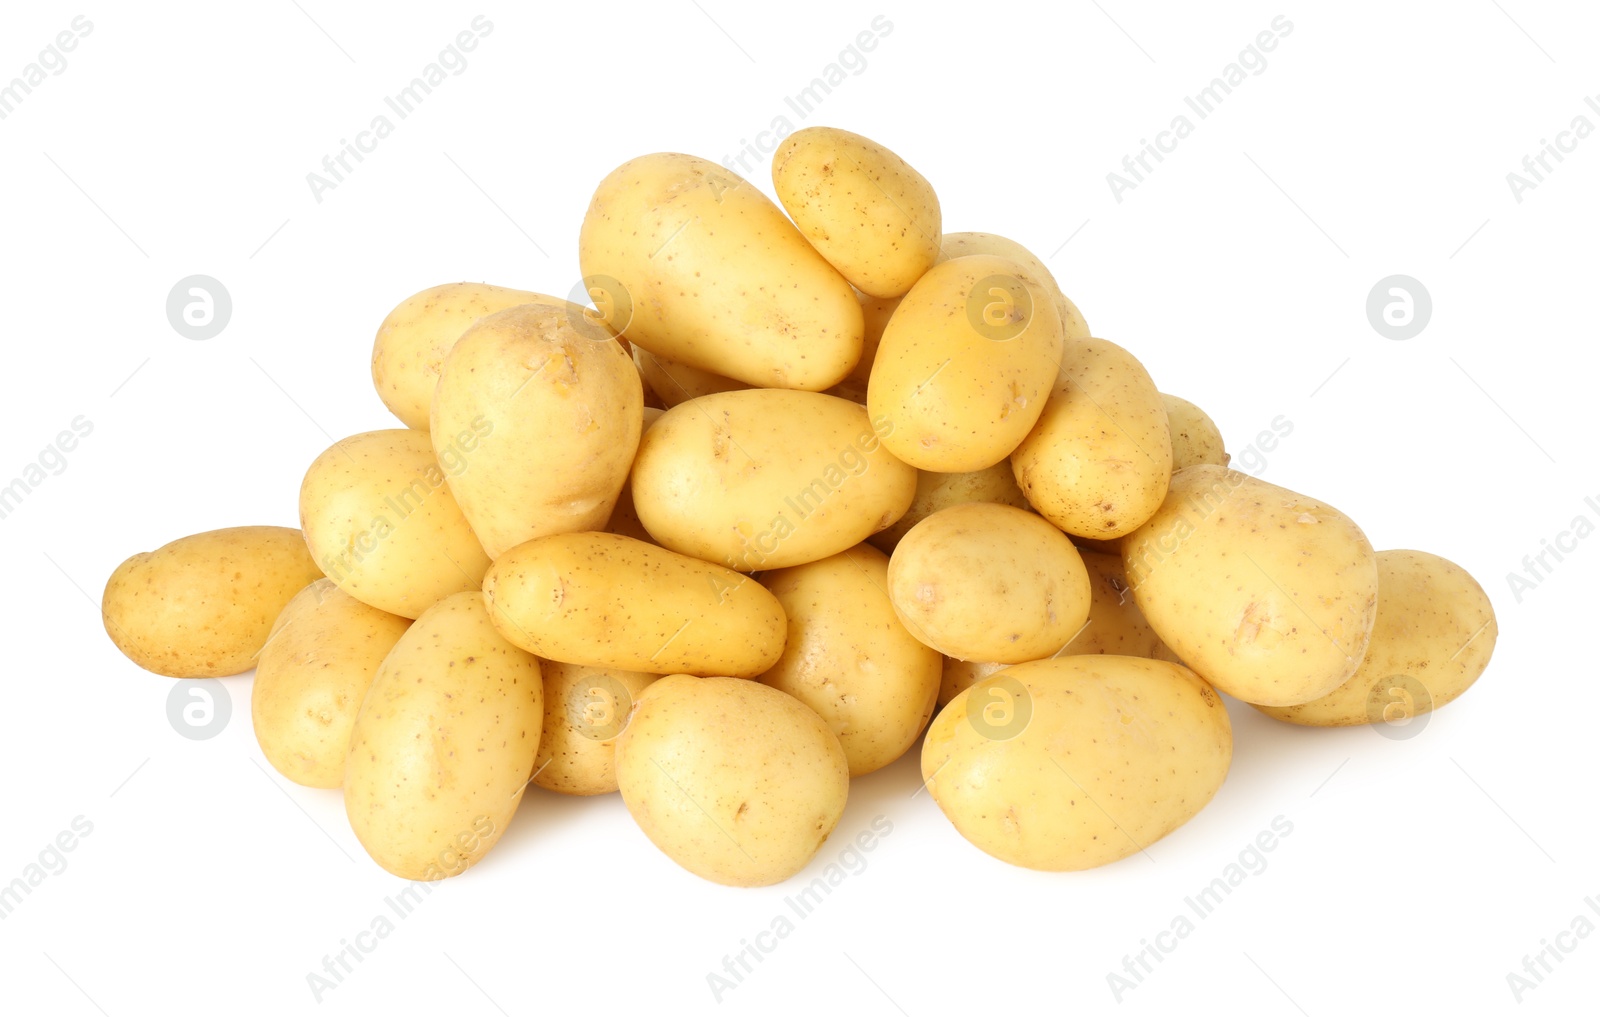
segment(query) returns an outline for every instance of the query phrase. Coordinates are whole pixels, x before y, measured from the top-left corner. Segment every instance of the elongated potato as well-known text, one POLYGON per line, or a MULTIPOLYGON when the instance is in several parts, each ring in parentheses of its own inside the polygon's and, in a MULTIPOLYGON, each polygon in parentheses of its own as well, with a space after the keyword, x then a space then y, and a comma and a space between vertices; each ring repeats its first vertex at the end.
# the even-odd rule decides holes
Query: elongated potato
POLYGON ((348 594, 380 610, 411 619, 445 596, 478 588, 489 560, 448 486, 448 472, 436 461, 428 433, 405 428, 362 433, 342 440, 321 454, 307 471, 300 490, 300 515, 306 543, 327 576, 348 594))
POLYGON ((106 631, 119 650, 140 667, 165 676, 182 678, 230 676, 251 669, 279 614, 300 589, 321 576, 298 529, 273 526, 244 526, 204 532, 175 540, 152 552, 137 553, 119 565, 108 579, 102 599, 102 618, 106 631))
POLYGON ((741 390, 751 387, 742 382, 703 370, 659 357, 638 346, 631 352, 646 387, 655 394, 664 408, 670 408, 690 399, 719 392, 741 390))
POLYGON ((615 739, 626 724, 636 699, 659 675, 613 668, 597 668, 546 660, 541 663, 545 699, 543 727, 533 781, 542 788, 562 794, 590 796, 616 791, 615 739))
POLYGON ((985 469, 1005 459, 1030 431, 1043 408, 1060 363, 1062 340, 1060 320, 1051 295, 1037 278, 1009 260, 981 255, 947 261, 925 273, 902 299, 886 326, 869 378, 867 407, 873 419, 890 423, 883 442, 896 457, 920 469, 941 472, 968 472, 985 469))
POLYGON ((1041 260, 1021 244, 997 234, 978 232, 946 233, 941 239, 939 263, 955 258, 981 254, 1001 257, 1014 262, 1043 281, 1054 296, 1066 341, 1087 338, 1092 334, 1081 313, 1074 303, 1066 297, 1054 277, 1041 260))
POLYGON ((639 443, 644 388, 628 354, 614 338, 596 338, 578 330, 566 310, 538 305, 523 305, 485 317, 466 331, 448 355, 435 397, 432 425, 434 447, 442 464, 464 436, 476 436, 472 449, 459 448, 462 468, 449 473, 451 491, 491 559, 532 537, 602 528, 611 514, 639 443))
POLYGON ((1224 440, 1217 426, 1205 412, 1192 402, 1177 396, 1163 393, 1161 397, 1167 410, 1173 453, 1173 471, 1199 464, 1227 465, 1229 459, 1224 440))
POLYGON ((585 666, 641 671, 656 674, 684 673, 754 678, 771 667, 782 653, 786 627, 782 606, 759 583, 737 572, 627 537, 608 533, 575 533, 540 538, 517 546, 496 560, 483 581, 483 590, 496 626, 508 641, 542 657, 585 666))
POLYGON ((1166 408, 1157 389, 1142 365, 1127 350, 1100 339, 1083 339, 1068 344, 1062 356, 1060 373, 1038 422, 1011 456, 1019 486, 1037 512, 1071 535, 1102 540, 1125 536, 1149 518, 1161 505, 1172 470, 1172 447, 1166 408))
POLYGON ((974 502, 992 502, 1025 509, 1030 507, 1017 485, 1009 462, 1003 461, 983 470, 966 473, 941 473, 918 471, 916 491, 910 507, 897 521, 869 538, 869 543, 886 553, 891 553, 905 533, 922 520, 942 509, 952 505, 974 502))
POLYGON ((1121 543, 1125 569, 1135 600, 1154 630, 1179 658, 1218 688, 1246 702, 1266 706, 1291 706, 1323 697, 1354 675, 1368 644, 1377 604, 1378 568, 1371 544, 1353 521, 1329 505, 1226 468, 1203 463, 1174 474, 1167 497, 1155 515, 1121 543))
POLYGON ((939 252, 941 216, 938 200, 930 183, 898 155, 865 137, 831 127, 809 127, 795 132, 782 142, 773 156, 772 179, 778 198, 804 237, 856 288, 875 297, 895 297, 904 294, 934 262, 939 252))
POLYGON ((1138 853, 1191 819, 1212 799, 1227 773, 1232 753, 1231 725, 1219 696, 1201 679, 1179 664, 1110 655, 1087 655, 1041 660, 1012 666, 983 679, 954 698, 935 718, 923 745, 922 772, 931 795, 962 836, 986 853, 1016 866, 1053 871, 1088 869, 1138 853))
POLYGON ((1348 726, 1371 723, 1409 724, 1418 716, 1447 705, 1467 690, 1486 669, 1497 640, 1498 628, 1491 602, 1481 587, 1466 570, 1442 557, 1412 549, 1377 552, 1378 584, 1376 617, 1367 651, 1354 675, 1331 693, 1306 703, 1283 707, 1257 706, 1265 714, 1291 723, 1310 726, 1348 726))
POLYGON ((715 163, 688 155, 661 152, 625 162, 600 182, 580 230, 579 260, 587 285, 606 294, 608 324, 636 345, 668 359, 753 385, 823 391, 846 377, 861 356, 862 314, 848 283, 806 241, 777 206, 751 184, 715 163))
POLYGON ((815 561, 852 547, 900 517, 913 499, 916 471, 888 453, 879 440, 886 432, 871 421, 861 405, 820 393, 760 389, 713 394, 675 407, 650 428, 640 444, 630 481, 634 508, 647 531, 664 547, 743 571, 785 567, 815 561))
POLYGON ((616 769, 619 787, 628 810, 648 838, 677 864, 703 878, 730 886, 760 886, 780 882, 804 868, 836 826, 848 795, 849 775, 845 752, 822 719, 795 699, 760 683, 727 678, 674 675, 656 681, 639 697, 634 715, 617 740, 616 769))
POLYGON ((358 841, 385 870, 408 880, 433 880, 460 874, 481 859, 505 831, 532 773, 544 718, 539 661, 501 638, 490 623, 483 596, 475 591, 448 596, 422 614, 386 657, 366 696, 354 727, 343 780, 345 808, 358 841))

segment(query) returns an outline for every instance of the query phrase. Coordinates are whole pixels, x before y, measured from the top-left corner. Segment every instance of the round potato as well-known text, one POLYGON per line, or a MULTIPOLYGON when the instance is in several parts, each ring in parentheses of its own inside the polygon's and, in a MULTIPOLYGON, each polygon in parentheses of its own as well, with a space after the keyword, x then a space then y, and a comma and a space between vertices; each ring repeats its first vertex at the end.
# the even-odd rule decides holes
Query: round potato
POLYGON ((678 865, 708 880, 730 886, 761 886, 779 882, 802 870, 830 835, 843 811, 850 781, 845 751, 821 718, 795 699, 760 683, 727 678, 673 675, 654 682, 638 699, 634 715, 616 741, 616 774, 626 808, 650 840, 678 865))
POLYGON ((1323 503, 1218 465, 1196 465, 1176 473, 1161 509, 1122 543, 1124 566, 1135 600, 1156 633, 1179 658, 1222 691, 1255 705, 1291 706, 1323 697, 1351 678, 1365 653, 1375 616, 1378 584, 1376 557, 1365 535, 1346 515, 1323 503))
POLYGON ((900 758, 916 742, 932 714, 942 675, 942 658, 937 651, 919 642, 900 622, 887 595, 888 556, 870 546, 862 545, 815 562, 767 572, 760 581, 781 603, 789 624, 783 656, 757 680, 789 694, 818 713, 842 743, 852 778, 872 772, 900 758))
POLYGON ((891 553, 906 533, 919 522, 938 511, 951 505, 978 502, 994 502, 1028 510, 1029 505, 1016 483, 1009 462, 1003 461, 984 470, 965 473, 918 472, 916 491, 910 507, 897 521, 869 538, 869 543, 886 553, 891 553))
POLYGON ((1081 629, 1089 614, 1091 594, 1089 578, 1081 557, 1066 537, 1039 516, 1010 506, 990 503, 969 503, 944 508, 913 527, 896 547, 888 568, 888 592, 897 615, 915 637, 946 655, 965 659, 1012 663, 1033 660, 1055 653, 1081 629))
POLYGON ((922 753, 922 773, 932 797, 962 836, 986 853, 1014 865, 1048 871, 1079 870, 1106 864, 1143 850, 1194 817, 1214 797, 1228 770, 1232 752, 1231 725, 1219 696, 1195 674, 1173 663, 1110 655, 1089 655, 1039 660, 1006 668, 974 684, 942 709, 929 729, 922 753))
POLYGON ((1348 726, 1372 723, 1406 724, 1415 717, 1448 704, 1467 690, 1486 669, 1497 640, 1498 628, 1491 602, 1481 587, 1463 568, 1441 557, 1412 549, 1377 552, 1378 584, 1376 617, 1367 651, 1354 675, 1332 692, 1311 702, 1285 707, 1256 707, 1276 719, 1307 726, 1348 726))
POLYGON ((338 442, 313 461, 302 482, 299 501, 304 540, 325 574, 350 596, 391 614, 413 619, 446 595, 477 589, 490 561, 448 487, 447 472, 435 459, 428 433, 403 428, 357 434, 338 442))
POLYGON ((102 599, 102 618, 106 631, 119 650, 140 667, 165 676, 181 678, 222 677, 241 673, 253 667, 278 615, 302 588, 321 576, 299 530, 274 526, 245 526, 210 531, 180 538, 152 552, 137 553, 119 565, 108 579, 102 599))
POLYGON ((279 773, 300 785, 322 788, 340 787, 354 724, 365 695, 385 657, 411 625, 409 620, 371 607, 339 589, 330 579, 317 579, 294 597, 280 614, 259 657, 251 694, 252 725, 263 754, 279 773))
POLYGON ((1004 258, 1017 264, 1043 281, 1053 294, 1062 325, 1064 340, 1069 341, 1089 337, 1091 333, 1081 313, 1074 303, 1065 296, 1054 277, 1039 258, 1021 244, 996 234, 977 232, 946 233, 941 239, 940 252, 937 263, 972 255, 990 255, 1004 258))
POLYGON ((1180 397, 1163 393, 1161 397, 1167 410, 1173 453, 1173 471, 1199 464, 1227 465, 1229 458, 1220 430, 1208 415, 1196 405, 1180 397))
POLYGON ((895 153, 860 135, 830 127, 808 127, 787 136, 773 156, 772 177, 778 198, 804 237, 856 288, 877 298, 903 295, 934 262, 939 252, 942 213, 931 183, 895 153))
POLYGON ((659 675, 611 668, 597 668, 546 660, 541 663, 545 701, 543 727, 533 780, 540 787, 562 794, 590 796, 617 791, 614 760, 616 738, 627 722, 635 700, 659 675))

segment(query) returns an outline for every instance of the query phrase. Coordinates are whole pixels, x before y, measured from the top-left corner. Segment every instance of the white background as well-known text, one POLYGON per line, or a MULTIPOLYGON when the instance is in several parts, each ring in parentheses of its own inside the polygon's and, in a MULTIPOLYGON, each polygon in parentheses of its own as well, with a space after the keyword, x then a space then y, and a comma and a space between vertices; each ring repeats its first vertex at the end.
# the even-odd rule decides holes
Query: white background
POLYGON ((1254 1014, 1589 1012, 1600 989, 1600 934, 1587 939, 1518 1005, 1505 979, 1597 898, 1595 608, 1600 539, 1587 539, 1519 602, 1505 578, 1581 515, 1600 520, 1593 432, 1600 136, 1588 138, 1519 203, 1505 177, 1578 115, 1600 90, 1600 11, 1580 3, 1138 5, 1122 0, 1013 5, 742 5, 727 1, 463 7, 269 0, 254 5, 8 5, 0 32, 0 81, 20 72, 80 12, 94 24, 67 62, 0 122, 6 369, 0 484, 19 474, 79 414, 94 431, 0 526, 10 664, 0 725, 0 883, 10 882, 78 815, 94 830, 0 926, 0 1007, 9 1013, 409 1013, 662 1012, 928 1014, 968 1011, 1160 1014, 1199 1005, 1254 1014), (759 132, 881 12, 893 29, 808 119, 873 136, 919 168, 939 189, 946 230, 998 231, 1035 249, 1099 333, 1139 354, 1162 386, 1209 409, 1237 454, 1280 413, 1294 430, 1268 457, 1267 478, 1333 502, 1361 522, 1376 546, 1431 549, 1469 567, 1496 601, 1500 647, 1479 686, 1409 739, 1289 728, 1233 704, 1237 756, 1228 782, 1204 813, 1145 853, 1090 873, 1047 875, 1009 868, 963 842, 919 787, 914 757, 856 783, 840 828, 808 873, 783 887, 733 891, 688 876, 644 840, 616 797, 572 801, 532 789, 507 836, 480 866, 437 889, 319 1005, 305 981, 403 886, 364 857, 335 793, 294 787, 265 767, 248 723, 250 676, 227 679, 233 722, 209 742, 180 738, 165 716, 170 681, 139 671, 103 635, 96 607, 105 578, 124 557, 191 532, 244 523, 294 524, 302 470, 337 436, 394 425, 369 386, 368 355, 376 323, 407 294, 463 278, 567 294, 577 277, 576 232, 595 183, 627 157, 671 149, 722 160, 759 132), (468 61, 320 204, 305 179, 482 12, 494 25, 468 61), (706 977, 786 908, 782 901, 879 815, 894 826, 855 873, 718 1005, 706 977), (1105 178, 1282 13, 1294 31, 1144 182, 1115 201, 1105 178), (1119 1005, 1106 979, 1280 815, 1294 832, 1119 1005), (180 338, 163 310, 173 283, 195 272, 217 277, 233 295, 232 322, 209 342, 180 338), (1367 292, 1395 272, 1423 281, 1435 310, 1420 336, 1391 342, 1368 325, 1367 292))

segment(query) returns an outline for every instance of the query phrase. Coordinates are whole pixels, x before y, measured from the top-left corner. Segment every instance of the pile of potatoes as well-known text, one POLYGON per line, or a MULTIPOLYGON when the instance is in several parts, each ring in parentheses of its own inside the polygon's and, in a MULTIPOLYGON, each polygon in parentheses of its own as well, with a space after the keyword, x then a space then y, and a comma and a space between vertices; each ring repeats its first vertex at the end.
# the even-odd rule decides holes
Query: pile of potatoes
POLYGON ((652 154, 625 163, 600 182, 579 234, 584 303, 486 284, 446 284, 407 298, 382 321, 371 358, 374 385, 402 426, 346 437, 309 464, 300 489, 300 530, 259 525, 197 534, 129 559, 109 578, 102 611, 110 638, 141 667, 181 679, 255 671, 251 715, 264 756, 292 782, 342 791, 353 832, 380 866, 407 879, 440 879, 472 867, 503 834, 528 784, 565 795, 620 794, 644 835, 682 867, 723 885, 780 882, 804 868, 839 822, 852 779, 885 767, 919 744, 928 796, 966 839, 1001 860, 1040 870, 1087 869, 1137 852, 1192 818, 1217 792, 1231 764, 1232 732, 1219 690, 1292 725, 1337 726, 1404 721, 1459 696, 1486 667, 1498 630, 1485 592, 1457 565, 1417 550, 1375 551, 1355 523, 1331 505, 1232 470, 1218 428, 1198 406, 1162 392, 1130 351, 1096 337, 1037 256, 1000 235, 945 232, 931 184, 882 145, 839 129, 807 128, 788 137, 773 157, 776 204, 726 168, 685 154, 652 154))

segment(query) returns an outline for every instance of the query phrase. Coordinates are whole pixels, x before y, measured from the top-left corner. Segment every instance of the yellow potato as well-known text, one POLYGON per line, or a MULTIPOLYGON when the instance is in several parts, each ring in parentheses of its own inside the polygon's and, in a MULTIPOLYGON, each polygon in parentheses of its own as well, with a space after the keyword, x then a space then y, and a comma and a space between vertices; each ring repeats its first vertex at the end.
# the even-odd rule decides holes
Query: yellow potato
POLYGON ((171 677, 185 678, 230 676, 250 669, 284 606, 306 585, 321 576, 298 529, 275 526, 245 526, 210 531, 180 538, 154 551, 136 554, 119 565, 109 578, 103 594, 102 619, 108 635, 123 654, 144 669, 171 677))
POLYGON ((947 655, 964 659, 1014 663, 1049 656, 1069 641, 1088 618, 1091 594, 1089 579, 1080 555, 1065 536, 1037 515, 1010 506, 988 503, 952 505, 928 517, 907 533, 896 548, 888 568, 888 592, 898 617, 919 640, 947 655))
POLYGON ((306 544, 326 575, 348 594, 383 611, 411 619, 445 596, 478 588, 489 560, 448 486, 447 473, 435 459, 428 433, 405 428, 361 433, 342 440, 320 455, 307 471, 300 490, 300 516, 306 544))
POLYGON ((826 391, 830 394, 865 405, 871 370, 876 357, 884 329, 902 297, 878 298, 856 290, 856 295, 862 308, 864 328, 862 356, 846 378, 826 391))
POLYGON ((1173 454, 1166 408, 1157 389, 1142 365, 1127 350, 1097 338, 1068 343, 1062 356, 1060 374, 1037 423, 1011 456, 1016 480, 1036 511, 1071 535, 1102 540, 1125 536, 1149 518, 1162 503, 1172 469, 1173 454))
POLYGON ((1082 315, 1072 301, 1068 299, 1042 261, 1021 244, 999 235, 979 232, 946 233, 942 238, 938 264, 953 258, 975 255, 989 255, 1001 257, 1012 261, 1039 278, 1053 295, 1062 324, 1064 338, 1068 341, 1089 337, 1091 333, 1082 315))
POLYGON ((983 255, 950 260, 928 271, 903 298, 886 327, 869 377, 867 406, 874 421, 888 421, 884 443, 896 457, 920 469, 941 472, 969 472, 985 469, 1005 459, 1030 431, 1043 408, 1060 361, 1063 334, 1053 298, 1038 279, 1009 260, 983 255))
POLYGON ((1107 654, 1177 661, 1146 620, 1129 587, 1120 555, 1080 549, 1080 555, 1090 578, 1091 602, 1088 620, 1082 630, 1058 653, 1062 656, 1085 654, 1107 654))
POLYGON ((626 724, 635 700, 659 675, 611 668, 597 668, 546 660, 541 663, 545 699, 543 728, 533 782, 546 790, 572 795, 599 795, 618 790, 614 763, 616 738, 626 724))
POLYGON ((942 656, 913 637, 899 621, 887 594, 888 557, 871 546, 861 545, 819 561, 764 573, 760 582, 775 595, 788 617, 788 634, 783 656, 758 680, 792 696, 818 713, 842 742, 852 777, 868 774, 900 758, 917 740, 932 714, 942 675, 942 656))
POLYGON ((970 687, 941 710, 928 731, 920 763, 930 794, 963 837, 982 850, 1010 864, 1046 871, 1080 870, 1110 863, 1145 849, 1192 818, 1212 799, 1227 773, 1232 753, 1231 726, 1219 696, 1196 675, 1175 663, 1096 654, 1040 660, 1003 669, 970 687))
POLYGON ((806 239, 856 288, 877 297, 895 297, 905 293, 933 263, 939 252, 941 217, 939 202, 930 183, 895 153, 860 135, 829 127, 808 127, 787 136, 773 156, 772 179, 780 201, 806 239))
POLYGON ((905 533, 923 519, 951 505, 975 502, 994 502, 1028 510, 1027 502, 1016 482, 1009 462, 1003 461, 986 469, 967 473, 941 473, 918 471, 915 495, 909 509, 893 524, 869 538, 869 543, 886 553, 891 553, 905 533))
POLYGON ((682 154, 662 153, 635 158, 604 178, 592 200, 580 230, 579 257, 587 286, 603 294, 608 324, 635 345, 670 360, 754 385, 823 391, 847 376, 861 356, 862 314, 848 283, 812 248, 778 208, 753 185, 713 162, 682 154))
POLYGON ((859 404, 819 393, 764 389, 718 393, 670 409, 641 440, 630 483, 635 510, 647 531, 664 547, 743 571, 785 567, 815 561, 853 546, 900 517, 913 499, 916 472, 887 452, 880 440, 885 433, 859 404))
POLYGON ((543 709, 539 661, 499 637, 489 620, 481 594, 474 591, 447 596, 421 615, 383 661, 356 718, 344 774, 344 802, 352 828, 366 851, 387 871, 409 880, 434 880, 457 875, 476 864, 505 831, 531 775, 539 746, 543 709))
POLYGON ((1161 397, 1167 412, 1173 452, 1173 471, 1199 464, 1227 465, 1229 458, 1222 435, 1213 420, 1198 406, 1180 397, 1163 393, 1161 397))
POLYGON ((848 794, 849 772, 844 750, 822 719, 797 700, 760 683, 727 678, 675 675, 655 681, 638 699, 634 715, 616 741, 616 775, 625 806, 648 838, 677 864, 702 878, 730 886, 762 886, 779 882, 802 870, 836 826, 848 794))
POLYGON ((1377 559, 1365 535, 1348 517, 1324 503, 1217 465, 1196 465, 1176 473, 1161 509, 1123 542, 1124 566, 1135 600, 1154 630, 1181 660, 1222 691, 1255 705, 1285 706, 1308 702, 1330 693, 1353 675, 1365 651, 1374 620, 1378 583, 1377 559))
POLYGON ((642 418, 644 388, 628 354, 616 340, 580 331, 566 310, 526 304, 483 318, 463 335, 447 357, 435 398, 432 437, 441 464, 458 458, 462 468, 450 471, 449 482, 456 500, 491 558, 534 536, 598 529, 609 519, 637 449, 642 418), (471 449, 458 445, 462 436, 476 435, 471 449))
POLYGON ((362 603, 338 588, 330 579, 322 578, 305 587, 282 611, 260 656, 251 692, 252 725, 265 758, 285 777, 306 787, 331 788, 340 787, 354 723, 365 695, 385 657, 412 622, 362 603))
POLYGON ((658 674, 683 673, 753 677, 772 667, 783 651, 786 626, 783 610, 774 597, 753 579, 719 566, 620 535, 605 533, 578 533, 544 537, 522 544, 497 559, 484 578, 483 589, 494 623, 507 640, 541 657, 592 667, 617 668, 658 674))
POLYGON ((1014 665, 995 662, 967 661, 951 657, 944 657, 940 694, 938 700, 937 707, 941 709, 964 690, 984 678, 998 671, 1014 665))
POLYGON ((635 363, 648 390, 654 393, 664 408, 669 409, 687 400, 719 392, 748 389, 752 386, 710 372, 659 357, 639 347, 635 347, 632 352, 635 363))
POLYGON ((1465 692, 1486 669, 1497 640, 1498 628, 1491 602, 1481 587, 1463 568, 1441 557, 1412 549, 1377 552, 1378 586, 1376 617, 1367 651, 1354 675, 1331 693, 1306 703, 1287 707, 1256 707, 1265 714, 1292 723, 1310 726, 1347 726, 1371 723, 1408 724, 1415 717, 1444 706, 1465 692))
POLYGON ((411 429, 428 430, 433 396, 444 359, 464 331, 482 316, 530 302, 565 308, 569 302, 549 295, 481 283, 459 282, 432 287, 411 296, 394 308, 379 326, 373 348, 370 371, 379 396, 392 413, 411 429))

